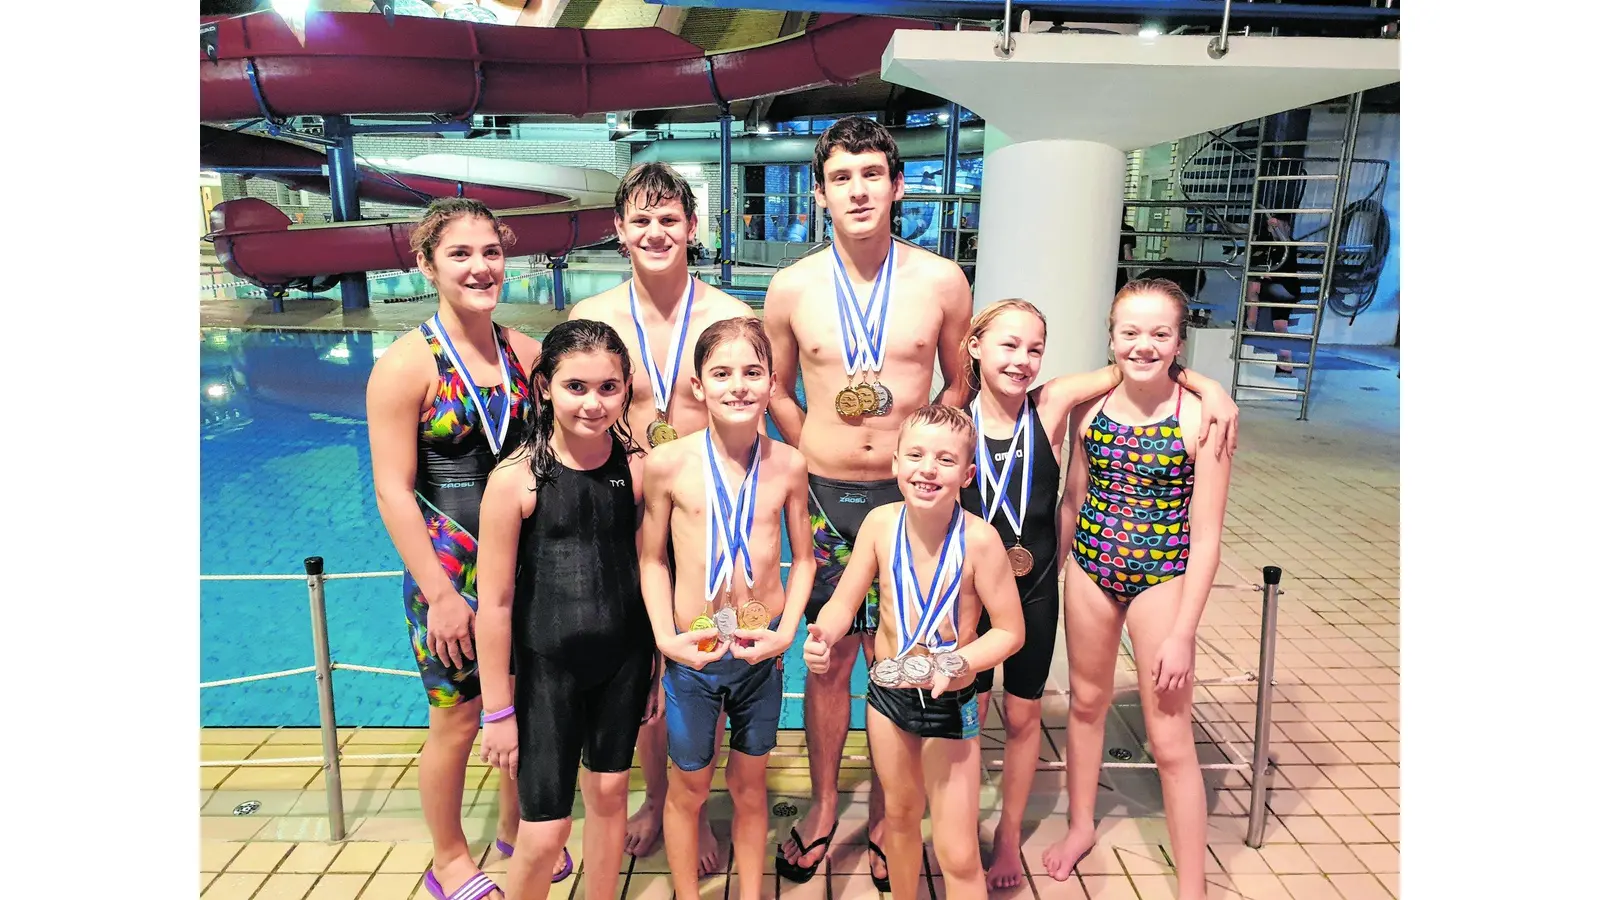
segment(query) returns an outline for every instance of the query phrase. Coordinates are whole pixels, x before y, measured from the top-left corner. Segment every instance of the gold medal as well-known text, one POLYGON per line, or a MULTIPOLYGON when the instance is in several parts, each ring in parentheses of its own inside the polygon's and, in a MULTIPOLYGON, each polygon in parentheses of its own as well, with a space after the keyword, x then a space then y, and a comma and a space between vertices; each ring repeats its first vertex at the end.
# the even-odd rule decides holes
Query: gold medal
POLYGON ((658 412, 658 418, 647 428, 647 441, 652 448, 677 439, 679 435, 676 431, 667 421, 664 413, 658 412))
MULTIPOLYGON (((712 618, 702 614, 692 622, 690 632, 714 628, 716 624, 712 618)), ((720 637, 714 636, 698 643, 696 648, 702 652, 710 652, 715 649, 720 637)))
POLYGON ((848 387, 837 393, 835 400, 835 408, 838 415, 842 418, 854 418, 861 415, 861 399, 855 392, 853 388, 848 387))
POLYGON ((864 381, 853 389, 859 401, 860 405, 861 415, 870 416, 875 414, 878 406, 878 394, 872 387, 864 381))
POLYGON ((740 629, 750 631, 763 629, 767 627, 771 620, 771 616, 764 605, 758 601, 751 601, 740 607, 738 615, 738 624, 740 629))
POLYGON ((1022 546, 1018 545, 1008 549, 1006 554, 1014 576, 1019 577, 1027 575, 1032 569, 1034 560, 1031 553, 1022 546))

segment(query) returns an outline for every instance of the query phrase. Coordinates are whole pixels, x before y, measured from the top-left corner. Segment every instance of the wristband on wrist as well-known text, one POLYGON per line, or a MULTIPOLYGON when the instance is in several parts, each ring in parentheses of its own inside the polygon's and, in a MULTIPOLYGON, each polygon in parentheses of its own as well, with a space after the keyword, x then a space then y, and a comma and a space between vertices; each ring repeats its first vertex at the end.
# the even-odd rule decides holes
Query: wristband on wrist
POLYGON ((482 723, 490 723, 500 721, 513 716, 515 711, 513 705, 509 705, 503 709, 492 713, 485 713, 482 718, 482 723))

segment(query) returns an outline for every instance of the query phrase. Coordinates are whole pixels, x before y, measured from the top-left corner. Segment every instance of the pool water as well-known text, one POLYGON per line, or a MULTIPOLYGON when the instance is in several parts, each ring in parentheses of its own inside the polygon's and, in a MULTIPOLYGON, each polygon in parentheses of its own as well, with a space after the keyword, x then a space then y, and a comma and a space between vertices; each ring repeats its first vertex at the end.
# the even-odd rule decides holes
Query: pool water
MULTIPOLYGON (((201 564, 203 574, 303 574, 305 557, 321 556, 329 574, 400 570, 401 565, 379 517, 372 488, 364 389, 374 361, 399 335, 361 332, 307 332, 207 329, 201 335, 201 564)), ((212 681, 305 667, 314 663, 307 589, 302 581, 201 581, 201 680, 212 681)), ((325 590, 330 648, 334 661, 415 672, 402 605, 400 577, 329 580, 325 590)), ((201 690, 202 726, 310 726, 318 723, 314 674, 304 674, 201 690)), ((426 726, 427 704, 418 678, 337 670, 334 680, 338 724, 350 726, 426 726)), ((802 693, 804 674, 798 638, 784 662, 784 693, 802 693)), ((779 725, 794 729, 802 726, 802 700, 785 698, 779 725)), ((864 728, 864 702, 853 700, 852 728, 864 728)), ((865 666, 857 663, 852 694, 865 693, 865 666)))

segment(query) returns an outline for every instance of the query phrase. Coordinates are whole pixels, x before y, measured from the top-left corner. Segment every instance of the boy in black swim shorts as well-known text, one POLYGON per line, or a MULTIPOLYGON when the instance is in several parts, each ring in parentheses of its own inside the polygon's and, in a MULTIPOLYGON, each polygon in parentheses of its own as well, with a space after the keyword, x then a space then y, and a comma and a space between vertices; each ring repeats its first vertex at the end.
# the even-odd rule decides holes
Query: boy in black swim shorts
POLYGON ((895 475, 904 501, 873 509, 862 522, 854 553, 831 599, 809 627, 803 654, 809 670, 824 673, 830 665, 830 646, 845 636, 875 578, 887 588, 879 605, 879 628, 873 640, 877 660, 870 672, 867 728, 874 766, 886 792, 885 852, 893 897, 914 898, 922 856, 921 818, 931 803, 935 851, 950 898, 986 897, 977 841, 979 762, 975 675, 995 667, 1022 646, 1024 625, 1018 594, 1001 539, 990 524, 960 508, 960 489, 974 477, 975 429, 966 414, 949 406, 929 405, 910 415, 902 426, 894 459, 895 475), (980 612, 987 612, 993 625, 981 638, 975 635, 980 612))

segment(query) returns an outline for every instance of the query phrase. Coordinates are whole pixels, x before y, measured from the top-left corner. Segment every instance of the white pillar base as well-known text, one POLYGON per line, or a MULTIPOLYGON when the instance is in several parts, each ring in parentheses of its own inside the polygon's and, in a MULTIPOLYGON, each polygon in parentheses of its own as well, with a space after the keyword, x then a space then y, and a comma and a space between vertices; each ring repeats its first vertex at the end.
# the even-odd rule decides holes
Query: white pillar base
POLYGON ((991 124, 986 130, 985 167, 981 205, 975 309, 1003 299, 1021 298, 1040 308, 1047 318, 1048 338, 1039 379, 1092 370, 1107 364, 1108 316, 1115 285, 1126 163, 1125 152, 1109 145, 1090 141, 1055 139, 1011 143, 991 124))

